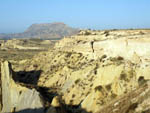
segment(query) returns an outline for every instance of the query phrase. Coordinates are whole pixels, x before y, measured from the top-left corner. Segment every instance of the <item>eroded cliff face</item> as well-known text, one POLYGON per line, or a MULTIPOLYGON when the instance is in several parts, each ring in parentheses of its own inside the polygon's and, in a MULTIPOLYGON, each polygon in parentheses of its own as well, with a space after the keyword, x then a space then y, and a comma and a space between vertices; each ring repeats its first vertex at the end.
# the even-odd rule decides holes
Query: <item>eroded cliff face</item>
POLYGON ((11 66, 9 62, 5 61, 0 63, 0 81, 1 79, 0 86, 0 109, 0 113, 12 113, 21 111, 24 112, 21 110, 26 110, 27 112, 38 113, 44 113, 44 107, 40 97, 39 91, 38 93, 35 89, 30 89, 20 85, 16 83, 15 82, 13 79, 14 74, 11 68, 11 66))
POLYGON ((132 91, 135 90, 143 84, 146 83, 146 80, 150 79, 150 74, 149 65, 137 64, 135 64, 128 60, 125 60, 121 57, 112 57, 108 58, 104 56, 97 60, 89 59, 81 54, 79 53, 62 52, 58 52, 58 54, 54 52, 51 52, 47 57, 43 54, 38 58, 43 58, 43 59, 38 60, 40 59, 34 60, 36 61, 31 63, 34 64, 27 69, 32 69, 38 69, 36 70, 44 69, 41 74, 38 83, 39 86, 48 87, 57 87, 60 89, 59 92, 62 96, 62 98, 65 102, 65 104, 70 105, 79 105, 84 109, 89 112, 97 112, 101 108, 107 104, 114 99, 122 95, 127 94, 132 91), (49 58, 49 60, 44 59, 43 55, 47 58, 49 58), (40 61, 44 63, 41 65, 40 61), (36 65, 37 67, 34 66, 36 65))
MULTIPOLYGON (((139 100, 141 97, 138 96, 143 92, 138 92, 138 90, 141 86, 144 90, 143 84, 146 84, 150 77, 150 42, 149 38, 150 34, 150 30, 122 30, 120 31, 82 31, 76 36, 65 38, 56 44, 54 50, 50 50, 47 52, 40 53, 39 55, 34 57, 31 61, 26 61, 23 67, 25 71, 38 70, 42 70, 37 83, 38 86, 47 87, 56 87, 59 89, 57 93, 61 95, 61 100, 63 100, 66 105, 78 106, 79 108, 83 109, 88 112, 99 112, 115 101, 122 101, 118 98, 124 98, 127 100, 134 97, 129 98, 127 95, 133 94, 137 94, 136 98, 137 100, 137 106, 143 105, 139 100)), ((121 102, 124 103, 120 107, 124 107, 125 104, 128 104, 123 112, 115 111, 115 107, 111 109, 114 113, 122 113, 129 109, 132 102, 128 103, 121 102)), ((134 107, 138 109, 144 109, 138 111, 132 110, 136 113, 142 113, 145 109, 134 107)), ((144 95, 149 95, 149 93, 145 93, 144 95)), ((29 74, 27 77, 32 78, 29 74)), ((147 101, 142 98, 143 102, 147 101)), ((73 112, 77 112, 74 109, 73 112)), ((108 111, 108 113, 112 112, 112 111, 108 111)), ((146 98, 149 99, 149 97, 146 98)))
MULTIPOLYGON (((150 107, 149 109, 150 89, 149 85, 150 73, 150 39, 149 41, 150 31, 148 30, 117 30, 113 31, 81 31, 78 35, 63 39, 56 44, 54 50, 50 50, 47 52, 43 52, 38 55, 36 55, 33 59, 19 62, 19 68, 13 68, 16 73, 15 79, 19 83, 23 83, 33 85, 38 87, 47 88, 56 88, 57 96, 53 95, 54 97, 52 101, 48 107, 48 113, 56 113, 61 111, 63 113, 83 113, 87 112, 98 113, 140 113, 149 113, 150 107), (59 106, 61 110, 58 110, 59 106)), ((46 99, 50 99, 48 95, 45 95, 46 99)))
POLYGON ((100 57, 105 54, 110 57, 114 57, 121 56, 125 58, 125 59, 132 60, 136 55, 143 60, 148 59, 150 55, 150 47, 149 45, 150 41, 149 36, 150 38, 150 31, 148 30, 123 30, 121 31, 99 31, 95 32, 91 31, 84 31, 85 33, 74 36, 73 35, 71 39, 66 38, 56 44, 55 48, 66 51, 74 51, 82 53, 86 55, 88 55, 96 59, 100 57), (88 32, 88 35, 86 35, 86 32, 88 32), (93 54, 93 55, 90 54, 94 53, 93 54))

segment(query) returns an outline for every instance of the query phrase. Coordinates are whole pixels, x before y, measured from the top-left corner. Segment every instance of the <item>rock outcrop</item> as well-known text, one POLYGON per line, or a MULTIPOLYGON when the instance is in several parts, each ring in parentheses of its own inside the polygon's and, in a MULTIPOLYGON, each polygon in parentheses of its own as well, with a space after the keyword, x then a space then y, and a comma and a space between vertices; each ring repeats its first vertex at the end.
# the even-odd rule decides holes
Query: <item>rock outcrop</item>
POLYGON ((70 38, 65 38, 57 43, 55 47, 55 48, 66 51, 72 51, 79 52, 92 57, 95 59, 96 58, 98 58, 105 54, 106 55, 110 57, 115 57, 120 56, 125 58, 126 59, 130 60, 134 59, 135 55, 137 55, 141 61, 142 60, 149 58, 150 54, 150 45, 149 47, 150 39, 148 38, 150 35, 150 30, 127 30, 121 31, 98 31, 93 33, 92 31, 84 31, 89 33, 87 36, 85 33, 81 35, 82 34, 76 35, 78 36, 73 36, 70 38), (105 35, 108 34, 110 35, 105 35))
POLYGON ((1 89, 0 94, 0 101, 1 113, 6 113, 17 112, 23 110, 33 109, 31 113, 44 113, 43 103, 42 103, 39 92, 38 92, 34 89, 29 89, 18 84, 14 82, 13 77, 13 72, 11 68, 11 66, 9 62, 5 61, 0 64, 1 65, 0 72, 0 82, 1 80, 0 89, 1 89), (39 111, 39 108, 43 108, 41 109, 39 111))

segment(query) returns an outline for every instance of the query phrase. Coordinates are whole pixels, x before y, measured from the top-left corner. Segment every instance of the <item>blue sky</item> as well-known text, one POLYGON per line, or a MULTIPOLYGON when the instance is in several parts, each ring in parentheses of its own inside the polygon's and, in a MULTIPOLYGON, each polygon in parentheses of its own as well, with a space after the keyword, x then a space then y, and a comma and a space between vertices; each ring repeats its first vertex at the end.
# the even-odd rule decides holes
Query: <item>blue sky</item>
POLYGON ((73 27, 80 28, 102 29, 112 29, 143 28, 150 28, 150 0, 0 0, 0 33, 8 33, 23 32, 28 27, 32 24, 37 23, 63 22, 73 27))

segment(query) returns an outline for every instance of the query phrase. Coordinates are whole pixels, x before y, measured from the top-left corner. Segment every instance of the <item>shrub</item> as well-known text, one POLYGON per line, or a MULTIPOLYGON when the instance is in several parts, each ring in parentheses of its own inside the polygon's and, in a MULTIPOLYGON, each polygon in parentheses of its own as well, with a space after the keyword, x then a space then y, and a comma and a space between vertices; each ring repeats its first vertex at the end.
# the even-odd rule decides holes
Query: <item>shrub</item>
POLYGON ((76 79, 78 80, 75 80, 75 84, 78 84, 80 81, 80 79, 76 79))
POLYGON ((100 91, 104 88, 100 85, 95 87, 95 91, 100 91))
POLYGON ((108 92, 109 91, 111 90, 111 84, 109 84, 105 86, 108 92))
POLYGON ((87 31, 83 34, 86 35, 91 35, 91 33, 87 31))

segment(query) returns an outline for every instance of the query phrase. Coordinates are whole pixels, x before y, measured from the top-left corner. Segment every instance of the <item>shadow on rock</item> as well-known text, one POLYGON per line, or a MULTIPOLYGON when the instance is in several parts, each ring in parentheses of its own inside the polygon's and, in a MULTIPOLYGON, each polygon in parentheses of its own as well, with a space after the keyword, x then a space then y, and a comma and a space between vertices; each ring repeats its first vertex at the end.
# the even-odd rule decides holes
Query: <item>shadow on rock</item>
POLYGON ((54 107, 50 107, 48 108, 44 109, 46 108, 31 109, 26 109, 18 111, 8 112, 11 113, 93 113, 91 112, 87 112, 87 111, 83 109, 77 110, 67 110, 64 108, 59 107, 55 108, 54 107))
POLYGON ((9 112, 12 113, 46 113, 46 110, 43 108, 40 108, 36 109, 24 109, 24 110, 9 112))
POLYGON ((14 77, 14 80, 17 82, 28 84, 37 85, 39 78, 42 72, 42 70, 35 70, 31 71, 24 71, 14 72, 16 73, 14 77))

